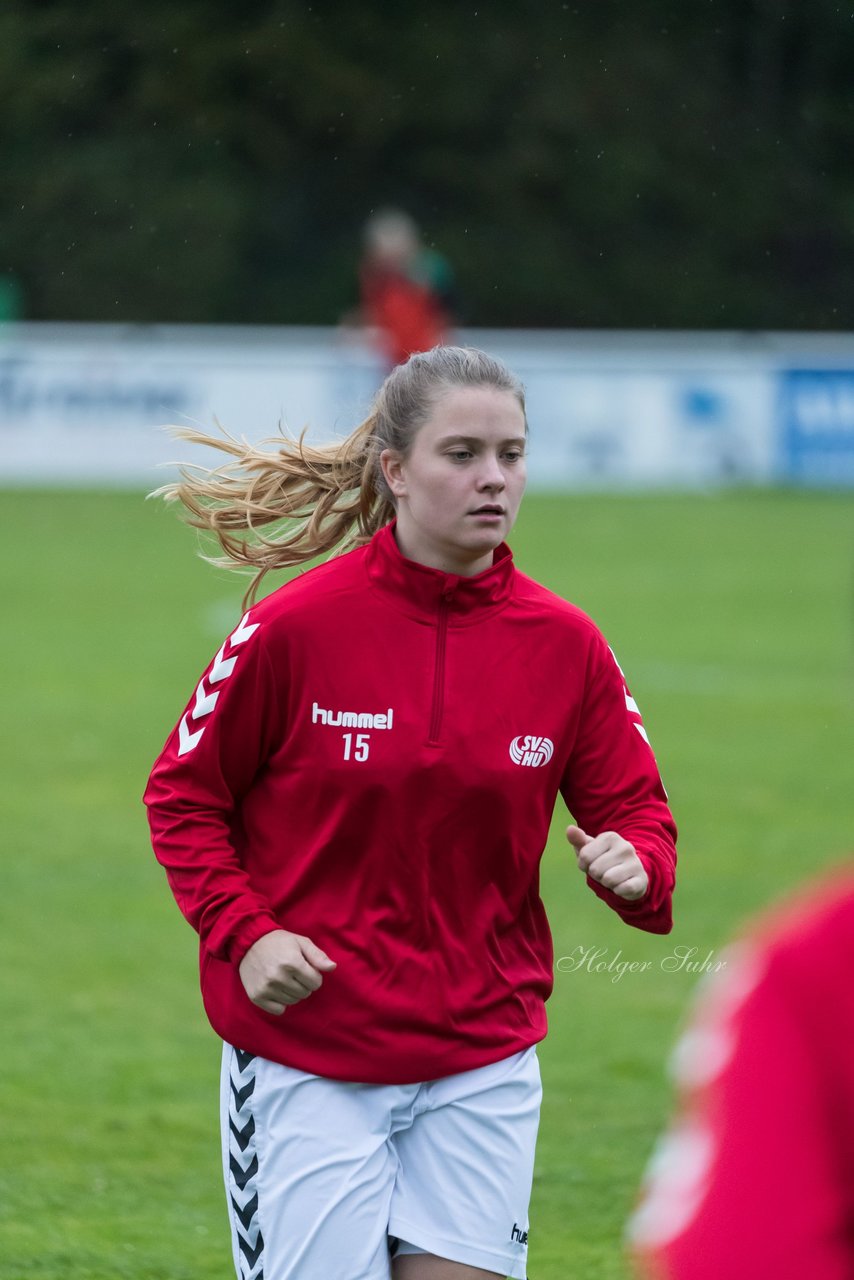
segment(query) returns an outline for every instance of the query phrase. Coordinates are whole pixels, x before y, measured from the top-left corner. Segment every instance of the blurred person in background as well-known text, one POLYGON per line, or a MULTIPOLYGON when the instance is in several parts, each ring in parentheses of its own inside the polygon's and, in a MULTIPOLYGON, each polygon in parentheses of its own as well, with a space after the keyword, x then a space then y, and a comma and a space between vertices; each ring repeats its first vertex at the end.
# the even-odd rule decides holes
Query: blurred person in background
POLYGON ((378 211, 367 220, 363 235, 364 247, 358 270, 360 304, 359 320, 374 332, 383 357, 389 367, 405 361, 411 354, 426 351, 449 340, 457 309, 454 276, 449 263, 440 253, 424 246, 418 226, 409 214, 399 209, 387 208, 378 211))
POLYGON ((523 386, 503 364, 476 350, 440 347, 396 367, 382 384, 369 417, 344 441, 319 447, 283 438, 275 452, 186 430, 181 435, 229 453, 231 465, 188 473, 165 493, 187 505, 192 523, 215 532, 228 560, 256 570, 249 602, 266 572, 340 552, 251 606, 208 666, 153 769, 146 793, 154 849, 183 913, 199 932, 203 997, 210 1022, 224 1041, 221 1104, 224 1167, 237 1275, 289 1280, 454 1280, 526 1275, 528 1212, 541 1090, 535 1045, 546 1035, 545 1003, 554 985, 551 937, 539 890, 539 865, 559 792, 577 821, 566 832, 590 888, 629 925, 659 934, 670 930, 676 832, 640 715, 606 640, 586 615, 516 570, 507 542, 525 489, 527 426, 523 386))
POLYGON ((769 913, 725 954, 726 968, 700 986, 695 1014, 675 1051, 672 1070, 681 1093, 680 1114, 653 1156, 627 1237, 643 1280, 851 1280, 854 1267, 854 872, 847 870, 812 887, 806 895, 769 913))

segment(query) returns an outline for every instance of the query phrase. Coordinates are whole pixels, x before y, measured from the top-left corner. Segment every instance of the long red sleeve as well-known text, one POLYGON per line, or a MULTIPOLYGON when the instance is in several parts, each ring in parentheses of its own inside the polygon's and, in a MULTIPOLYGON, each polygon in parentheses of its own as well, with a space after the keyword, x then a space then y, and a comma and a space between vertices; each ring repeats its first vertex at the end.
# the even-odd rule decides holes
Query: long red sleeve
POLYGON ((649 876, 649 888, 642 901, 628 902, 588 877, 589 887, 630 925, 653 933, 668 933, 672 927, 671 901, 675 878, 675 827, 640 713, 611 650, 597 632, 591 644, 585 689, 576 738, 561 785, 562 794, 576 822, 591 836, 612 830, 633 844, 649 876))
POLYGON ((253 888, 251 874, 236 852, 234 835, 240 801, 249 789, 278 732, 278 694, 268 658, 250 611, 217 653, 199 683, 154 768, 144 796, 156 856, 165 869, 178 906, 200 936, 203 947, 215 957, 238 960, 262 934, 280 927, 266 898, 253 888))

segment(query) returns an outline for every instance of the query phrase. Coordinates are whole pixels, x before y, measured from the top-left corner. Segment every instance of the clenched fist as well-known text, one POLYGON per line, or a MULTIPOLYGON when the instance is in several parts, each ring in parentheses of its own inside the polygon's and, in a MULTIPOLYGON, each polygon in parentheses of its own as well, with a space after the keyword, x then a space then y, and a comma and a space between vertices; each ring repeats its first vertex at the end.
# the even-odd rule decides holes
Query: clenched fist
POLYGON ((321 986, 324 974, 334 970, 337 964, 308 938, 282 930, 274 930, 264 935, 247 951, 239 965, 239 975, 250 1000, 260 1008, 275 1015, 281 1015, 288 1005, 292 1005, 308 997, 321 986))
POLYGON ((595 837, 590 836, 577 826, 571 825, 566 830, 566 838, 575 850, 579 869, 595 881, 627 901, 636 901, 644 897, 649 887, 648 876, 633 846, 615 832, 604 832, 595 837))

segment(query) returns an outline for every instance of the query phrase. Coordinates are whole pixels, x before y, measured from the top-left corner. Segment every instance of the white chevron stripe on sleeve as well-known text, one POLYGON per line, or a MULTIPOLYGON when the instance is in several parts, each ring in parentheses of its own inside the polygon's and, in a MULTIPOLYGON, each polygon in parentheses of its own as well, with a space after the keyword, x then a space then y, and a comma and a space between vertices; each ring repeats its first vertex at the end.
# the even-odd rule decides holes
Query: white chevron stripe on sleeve
POLYGON ((196 690, 195 703, 192 713, 192 718, 196 720, 210 713, 213 709, 219 697, 219 690, 209 694, 205 693, 204 679, 203 678, 196 690))
MULTIPOLYGON (((181 757, 192 751, 202 738, 206 724, 194 730, 190 727, 190 719, 195 723, 210 715, 216 706, 221 690, 206 691, 204 676, 196 689, 194 707, 182 717, 178 727, 179 744, 177 756, 181 757)), ((240 654, 230 651, 245 643, 258 629, 260 624, 248 624, 250 612, 246 612, 235 630, 223 643, 214 659, 207 677, 209 684, 223 683, 233 672, 240 654), (225 656, 228 648, 229 656, 225 656)))
POLYGON ((248 620, 250 615, 249 610, 242 618, 238 626, 232 634, 229 641, 233 645, 240 645, 250 638, 253 633, 257 630, 260 624, 256 624, 248 625, 248 620))

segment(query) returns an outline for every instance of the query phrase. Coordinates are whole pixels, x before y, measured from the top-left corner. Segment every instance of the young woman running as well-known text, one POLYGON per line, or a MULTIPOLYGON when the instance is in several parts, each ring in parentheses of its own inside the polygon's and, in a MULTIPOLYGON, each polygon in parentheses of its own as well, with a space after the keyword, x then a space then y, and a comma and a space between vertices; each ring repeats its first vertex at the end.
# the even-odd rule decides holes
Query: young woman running
POLYGON ((393 370, 379 391, 370 417, 344 442, 320 448, 284 440, 273 454, 230 440, 211 441, 235 459, 219 471, 189 474, 166 492, 186 504, 193 522, 215 532, 229 560, 257 569, 251 600, 265 572, 345 550, 252 605, 209 664, 154 767, 146 794, 154 848, 182 911, 201 936, 201 986, 209 1021, 224 1041, 221 1104, 224 1166, 237 1276, 249 1280, 452 1280, 525 1275, 529 1199, 541 1091, 535 1046, 544 1036, 554 957, 537 874, 558 792, 576 820, 566 833, 591 888, 630 925, 661 934, 670 930, 676 832, 640 715, 606 641, 587 615, 516 570, 506 541, 524 493, 527 426, 522 385, 503 364, 476 350, 440 346, 393 370))

